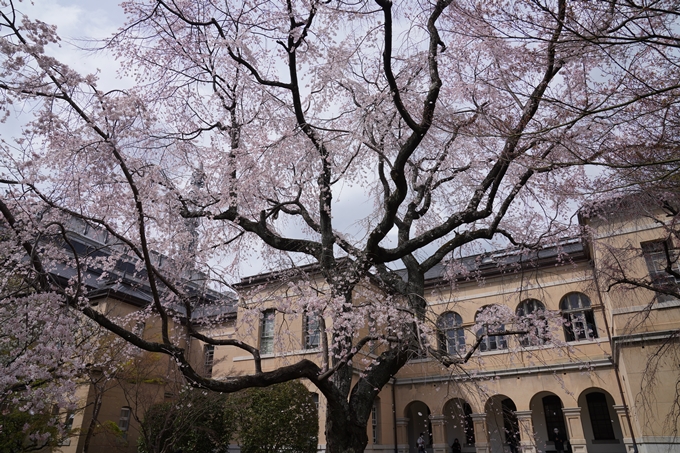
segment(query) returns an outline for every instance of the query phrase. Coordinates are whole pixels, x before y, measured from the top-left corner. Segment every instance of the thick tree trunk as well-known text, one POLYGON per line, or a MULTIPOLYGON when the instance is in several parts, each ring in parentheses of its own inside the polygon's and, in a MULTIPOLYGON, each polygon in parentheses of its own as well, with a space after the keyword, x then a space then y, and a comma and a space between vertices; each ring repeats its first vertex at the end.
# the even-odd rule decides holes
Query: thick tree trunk
POLYGON ((327 414, 325 428, 327 446, 325 450, 329 453, 362 453, 368 444, 367 425, 366 420, 361 421, 349 406, 342 406, 337 404, 329 403, 327 407, 327 414))
POLYGON ((92 417, 88 426, 85 436, 82 453, 89 453, 91 441, 94 435, 96 428, 98 424, 98 418, 101 407, 102 402, 103 392, 96 388, 96 383, 95 386, 95 397, 93 405, 93 410, 92 417))
MULTIPOLYGON (((376 396, 389 381, 406 363, 408 359, 421 345, 418 330, 414 324, 407 327, 401 344, 392 344, 390 348, 382 353, 376 361, 363 371, 364 377, 355 382, 351 388, 353 370, 351 365, 342 366, 331 379, 334 390, 327 393, 327 410, 325 427, 326 441, 326 452, 331 453, 363 453, 368 443, 367 428, 376 396)), ((424 272, 419 267, 416 260, 405 260, 408 270, 408 278, 405 287, 395 289, 404 291, 410 307, 416 312, 419 318, 424 317, 426 308, 424 296, 424 272)), ((352 303, 351 291, 346 291, 348 306, 352 303)), ((351 338, 345 340, 351 343, 351 338)))

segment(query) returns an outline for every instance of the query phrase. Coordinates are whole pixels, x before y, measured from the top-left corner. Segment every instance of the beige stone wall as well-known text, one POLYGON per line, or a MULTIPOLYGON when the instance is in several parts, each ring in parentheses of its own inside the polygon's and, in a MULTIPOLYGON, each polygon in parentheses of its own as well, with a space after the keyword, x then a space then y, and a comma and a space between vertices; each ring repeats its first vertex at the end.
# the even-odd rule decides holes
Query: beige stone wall
MULTIPOLYGON (((509 453, 509 439, 501 409, 503 402, 511 401, 519 433, 518 448, 527 453, 552 450, 544 402, 559 399, 562 423, 575 453, 631 453, 634 437, 640 452, 659 453, 680 450, 673 436, 679 431, 677 420, 667 417, 673 412, 680 365, 677 340, 669 342, 666 333, 680 328, 680 303, 655 304, 651 291, 615 289, 606 293, 607 281, 598 265, 607 263, 613 251, 618 250, 631 276, 646 276, 647 268, 638 248, 641 242, 658 239, 664 234, 649 219, 623 220, 606 225, 592 224, 596 240, 588 247, 595 269, 586 257, 575 261, 566 260, 486 278, 482 280, 461 281, 454 285, 442 284, 427 288, 428 319, 433 327, 441 314, 452 310, 462 317, 467 347, 475 343, 475 313, 485 305, 500 304, 515 310, 524 299, 538 299, 550 311, 559 311, 563 296, 578 291, 589 298, 598 338, 569 342, 557 347, 547 346, 520 347, 518 337, 508 337, 508 349, 476 353, 468 363, 448 370, 432 359, 415 359, 408 363, 379 394, 376 426, 377 442, 373 442, 373 423, 368 424, 369 451, 394 451, 396 441, 399 452, 415 451, 415 437, 423 429, 431 433, 430 453, 448 453, 454 437, 462 441, 466 453, 509 453), (605 441, 595 439, 588 400, 603 397, 615 439, 605 441), (476 436, 476 445, 465 445, 464 415, 461 408, 467 403, 472 414, 468 420, 476 436), (655 364, 655 379, 649 379, 650 364, 655 364)), ((236 321, 204 330, 216 338, 236 338, 258 347, 261 333, 258 312, 297 297, 300 287, 272 280, 258 287, 252 286, 242 292, 236 321)), ((321 349, 305 350, 303 346, 303 318, 298 314, 283 310, 276 313, 274 353, 262 357, 264 371, 307 358, 322 363, 321 349)), ((248 352, 237 347, 215 347, 212 377, 217 379, 253 373, 255 364, 248 352)), ((192 361, 200 371, 204 358, 204 344, 194 339, 186 344, 192 361)), ((324 294, 328 289, 319 277, 303 284, 324 294)), ((104 301, 101 308, 125 313, 132 308, 104 301)), ((152 323, 146 327, 144 337, 153 338, 159 334, 159 326, 152 323)), ((109 417, 117 422, 121 403, 112 401, 109 417)), ((363 286, 355 303, 370 303, 370 297, 363 286)), ((554 325, 555 335, 565 342, 564 327, 554 325)), ((325 418, 325 399, 319 394, 320 419, 325 418)), ((326 445, 322 420, 318 437, 321 449, 326 445)), ((437 337, 431 336, 431 345, 437 347, 437 337)), ((319 393, 308 383, 310 391, 319 393)))
MULTIPOLYGON (((118 361, 119 370, 115 378, 106 380, 95 366, 92 379, 82 378, 77 391, 78 408, 74 413, 73 427, 76 433, 68 442, 56 450, 65 453, 82 453, 86 433, 92 419, 96 395, 101 395, 101 405, 97 419, 98 425, 90 444, 90 452, 103 453, 133 453, 137 451, 137 439, 140 434, 140 423, 147 409, 152 405, 164 401, 178 391, 182 380, 170 358, 164 354, 143 352, 128 354, 128 350, 123 343, 115 342, 112 334, 104 336, 100 341, 100 351, 110 355, 112 361, 118 361), (121 417, 121 411, 125 406, 130 409, 129 429, 122 436, 120 431, 116 429, 121 417)), ((107 297, 97 303, 97 308, 110 317, 121 318, 136 312, 139 307, 107 297)), ((161 324, 159 320, 148 321, 143 325, 137 325, 137 321, 129 320, 127 327, 131 329, 142 329, 141 333, 144 340, 161 341, 161 324)), ((171 331, 181 339, 185 331, 182 327, 170 324, 171 331)), ((98 363, 97 358, 93 358, 93 363, 98 363)))

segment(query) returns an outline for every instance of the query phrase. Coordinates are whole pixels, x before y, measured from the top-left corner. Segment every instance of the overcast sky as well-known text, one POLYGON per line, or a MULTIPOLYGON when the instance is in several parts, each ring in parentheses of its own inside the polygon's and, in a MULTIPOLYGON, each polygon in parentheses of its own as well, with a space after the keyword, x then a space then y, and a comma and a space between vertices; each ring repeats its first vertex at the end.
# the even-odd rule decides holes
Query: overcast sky
MULTIPOLYGON (((107 52, 95 52, 84 50, 97 47, 97 41, 112 36, 125 22, 125 16, 118 0, 32 0, 24 0, 14 4, 19 11, 29 16, 57 26, 57 32, 62 40, 61 45, 50 47, 49 53, 78 71, 82 74, 97 73, 99 78, 98 89, 105 91, 115 88, 125 88, 131 85, 131 81, 121 80, 117 76, 118 62, 107 52)), ((365 226, 359 221, 370 214, 373 208, 372 203, 360 187, 337 187, 334 196, 334 215, 336 228, 348 236, 361 240, 365 234, 365 226)), ((19 122, 12 119, 6 123, 0 125, 0 133, 5 140, 19 132, 19 122)), ((241 276, 266 271, 259 260, 254 263, 244 263, 241 276)))
POLYGON ((124 24, 125 18, 123 11, 117 0, 35 0, 31 1, 24 0, 16 5, 18 10, 29 16, 57 26, 57 31, 62 39, 61 46, 49 49, 52 54, 82 73, 92 73, 99 70, 102 89, 114 85, 116 74, 117 62, 109 56, 102 53, 83 52, 79 47, 90 47, 94 45, 92 39, 101 39, 109 36, 124 24))
MULTIPOLYGON (((109 53, 84 50, 97 47, 97 41, 112 36, 125 22, 126 18, 119 0, 32 0, 21 0, 15 3, 17 10, 31 18, 40 20, 57 26, 57 32, 62 40, 59 46, 51 46, 48 51, 52 55, 82 74, 97 73, 99 78, 98 89, 105 91, 115 88, 126 88, 132 83, 127 80, 121 80, 117 73, 119 64, 109 53)), ((336 187, 337 191, 334 195, 334 215, 337 229, 360 239, 365 233, 357 222, 369 214, 373 208, 372 203, 366 199, 360 187, 336 187)), ((21 121, 12 118, 4 124, 0 124, 0 133, 5 140, 18 135, 21 121)), ((244 263, 241 276, 267 271, 257 259, 255 263, 244 263)))

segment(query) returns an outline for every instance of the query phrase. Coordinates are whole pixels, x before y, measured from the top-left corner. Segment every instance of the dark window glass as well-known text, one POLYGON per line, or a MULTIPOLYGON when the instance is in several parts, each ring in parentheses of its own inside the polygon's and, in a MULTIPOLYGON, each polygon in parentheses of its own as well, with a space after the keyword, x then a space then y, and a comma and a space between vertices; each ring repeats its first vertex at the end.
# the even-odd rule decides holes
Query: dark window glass
POLYGON ((469 404, 465 402, 464 407, 465 421, 464 428, 465 430, 466 444, 470 445, 474 445, 475 441, 474 424, 472 418, 472 410, 469 404))
POLYGON ((260 354, 268 354, 273 353, 274 349, 274 330, 275 310, 266 310, 263 314, 261 325, 260 340, 260 354))
POLYGON ((555 436, 554 429, 557 428, 563 439, 566 435, 566 430, 560 397, 553 395, 547 396, 542 399, 546 424, 549 440, 555 442, 555 436))
POLYGON ((507 398, 502 401, 502 410, 506 444, 510 446, 510 450, 515 452, 519 451, 520 440, 519 433, 519 426, 517 417, 515 413, 517 409, 514 403, 511 399, 507 398))
POLYGON ((587 394, 586 399, 592 427, 594 438, 596 440, 613 440, 615 439, 612 422, 605 394, 598 392, 587 394))
MULTIPOLYGON (((679 258, 678 250, 674 248, 669 241, 654 241, 652 242, 642 243, 641 246, 652 284, 656 288, 666 291, 677 292, 680 280, 671 272, 680 273, 679 258)), ((667 294, 658 294, 657 298, 661 301, 671 300, 675 298, 667 294)))
POLYGON ((304 349, 317 349, 320 345, 320 332, 319 317, 315 313, 309 312, 305 312, 303 331, 304 337, 304 349))
MULTIPOLYGON (((508 347, 507 339, 505 335, 496 335, 505 331, 505 325, 500 322, 495 322, 493 323, 486 324, 476 332, 478 338, 483 335, 484 337, 479 347, 481 352, 507 349, 508 347)), ((480 309, 477 314, 476 318, 484 310, 493 308, 493 306, 488 306, 480 309)))
POLYGON ((437 323, 438 333, 438 345, 440 350, 450 354, 461 353, 465 352, 465 336, 464 331, 461 326, 462 324, 462 318, 456 313, 448 312, 441 315, 437 323))
POLYGON ((545 307, 541 302, 535 299, 528 299, 521 302, 516 309, 517 316, 520 317, 520 329, 531 332, 529 334, 520 336, 520 342, 522 346, 532 346, 543 345, 547 340, 548 335, 547 330, 547 326, 544 321, 545 307))
POLYGON ((577 341, 594 339, 598 337, 594 319, 594 315, 591 306, 590 300, 585 294, 579 293, 570 293, 563 297, 560 306, 564 320, 564 325, 565 337, 567 341, 577 341))
POLYGON ((204 347, 204 372, 207 377, 212 377, 213 366, 214 360, 214 345, 206 344, 204 347))

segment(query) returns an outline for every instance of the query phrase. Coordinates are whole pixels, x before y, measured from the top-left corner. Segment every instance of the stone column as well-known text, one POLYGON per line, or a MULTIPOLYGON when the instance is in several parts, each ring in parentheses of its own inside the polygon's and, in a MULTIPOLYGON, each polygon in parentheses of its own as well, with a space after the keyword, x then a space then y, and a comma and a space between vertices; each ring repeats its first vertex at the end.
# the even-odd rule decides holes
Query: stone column
POLYGON ((565 418, 565 424, 567 428, 568 439, 572 447, 573 453, 587 453, 587 447, 581 419, 581 407, 576 407, 574 408, 563 408, 562 411, 565 418))
POLYGON ((520 437, 520 451, 523 453, 536 453, 535 439, 532 421, 532 410, 526 411, 514 411, 518 421, 520 437))
POLYGON ((445 421, 445 415, 431 415, 429 416, 432 428, 432 445, 433 453, 448 453, 448 446, 446 438, 445 421))
POLYGON ((409 453, 408 428, 409 418, 396 418, 397 440, 398 443, 397 448, 399 453, 409 453))
POLYGON ((635 450, 629 424, 626 410, 626 406, 622 405, 614 405, 613 407, 617 415, 622 432, 623 436, 623 440, 627 453, 635 453, 635 450))
POLYGON ((473 421, 475 437, 475 443, 476 453, 490 453, 490 447, 485 413, 479 413, 475 414, 470 414, 473 421))

